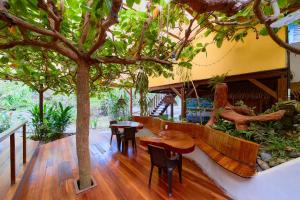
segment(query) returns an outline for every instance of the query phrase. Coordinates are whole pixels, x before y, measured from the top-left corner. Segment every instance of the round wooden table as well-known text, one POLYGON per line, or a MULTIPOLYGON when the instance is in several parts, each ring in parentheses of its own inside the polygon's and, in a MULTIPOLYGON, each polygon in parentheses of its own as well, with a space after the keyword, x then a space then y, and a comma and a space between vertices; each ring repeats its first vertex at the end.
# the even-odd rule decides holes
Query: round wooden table
MULTIPOLYGON (((132 127, 138 129, 136 130, 141 129, 142 129, 144 125, 141 123, 136 122, 132 121, 120 121, 115 124, 112 124, 111 123, 110 128, 125 128, 132 127)), ((121 142, 121 135, 119 134, 116 135, 117 139, 117 143, 118 149, 120 152, 121 142)))
POLYGON ((140 137, 140 144, 144 146, 148 146, 146 145, 151 144, 158 146, 163 147, 167 150, 180 154, 190 153, 194 151, 195 146, 194 139, 184 132, 172 130, 167 130, 159 133, 158 137, 140 137))

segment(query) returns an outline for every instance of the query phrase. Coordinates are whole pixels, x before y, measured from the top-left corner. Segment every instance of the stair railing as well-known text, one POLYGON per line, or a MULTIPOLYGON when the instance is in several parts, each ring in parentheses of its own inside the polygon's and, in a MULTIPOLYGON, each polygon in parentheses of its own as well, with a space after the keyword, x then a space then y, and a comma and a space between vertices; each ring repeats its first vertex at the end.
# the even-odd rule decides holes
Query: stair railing
POLYGON ((158 93, 151 99, 150 100, 148 106, 148 114, 150 115, 152 111, 156 110, 155 109, 163 99, 165 95, 160 93, 158 93))

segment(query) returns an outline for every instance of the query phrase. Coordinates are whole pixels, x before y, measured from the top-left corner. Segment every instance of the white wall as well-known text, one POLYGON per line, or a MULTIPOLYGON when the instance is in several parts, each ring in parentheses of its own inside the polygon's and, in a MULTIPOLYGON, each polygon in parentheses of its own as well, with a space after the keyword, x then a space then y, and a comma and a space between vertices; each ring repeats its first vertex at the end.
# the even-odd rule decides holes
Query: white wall
MULTIPOLYGON (((300 55, 297 55, 293 53, 290 53, 290 66, 293 77, 292 82, 300 82, 300 55)), ((296 47, 300 48, 300 42, 296 43, 294 43, 293 46, 295 45, 296 47)))
POLYGON ((214 161, 207 156, 203 151, 196 147, 194 152, 184 155, 188 158, 194 160, 199 167, 218 185, 232 198, 238 200, 300 200, 300 158, 296 159, 290 161, 267 170, 262 172, 257 173, 254 177, 250 178, 243 178, 236 175, 228 171, 220 166, 214 161))

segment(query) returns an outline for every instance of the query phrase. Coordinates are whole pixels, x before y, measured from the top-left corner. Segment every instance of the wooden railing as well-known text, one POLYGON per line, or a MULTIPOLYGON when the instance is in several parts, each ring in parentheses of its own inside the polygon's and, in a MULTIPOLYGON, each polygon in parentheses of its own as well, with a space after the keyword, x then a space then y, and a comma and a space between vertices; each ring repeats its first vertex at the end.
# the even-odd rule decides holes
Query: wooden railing
POLYGON ((22 140, 23 146, 23 164, 27 163, 26 162, 26 139, 26 125, 27 121, 20 123, 10 128, 2 133, 1 134, 0 139, 0 143, 9 137, 10 139, 10 162, 11 180, 11 185, 14 185, 16 182, 16 164, 15 145, 15 133, 18 129, 22 128, 23 142, 22 140))

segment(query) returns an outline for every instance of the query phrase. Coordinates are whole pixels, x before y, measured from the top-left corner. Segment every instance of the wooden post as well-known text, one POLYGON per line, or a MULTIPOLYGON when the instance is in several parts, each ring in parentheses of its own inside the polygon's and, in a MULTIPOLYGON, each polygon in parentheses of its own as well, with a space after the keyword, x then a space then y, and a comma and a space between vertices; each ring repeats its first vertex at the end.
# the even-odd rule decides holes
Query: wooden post
POLYGON ((287 100, 288 86, 287 78, 285 76, 281 76, 278 80, 277 89, 277 93, 278 101, 281 100, 287 100))
POLYGON ((185 119, 186 117, 186 97, 184 85, 181 89, 181 119, 185 119))
POLYGON ((133 114, 133 106, 132 93, 132 89, 131 87, 129 91, 130 103, 130 116, 134 115, 133 114))
POLYGON ((172 102, 171 107, 171 117, 173 120, 174 116, 174 104, 172 102))
POLYGON ((23 127, 23 164, 27 163, 26 162, 26 150, 27 152, 26 147, 26 124, 24 124, 23 127))
POLYGON ((44 92, 42 91, 37 92, 39 93, 39 119, 42 124, 44 120, 44 104, 43 106, 44 100, 44 92))
POLYGON ((11 176, 11 185, 15 184, 16 180, 16 168, 15 164, 16 166, 15 159, 15 135, 14 133, 10 135, 10 160, 11 176))

